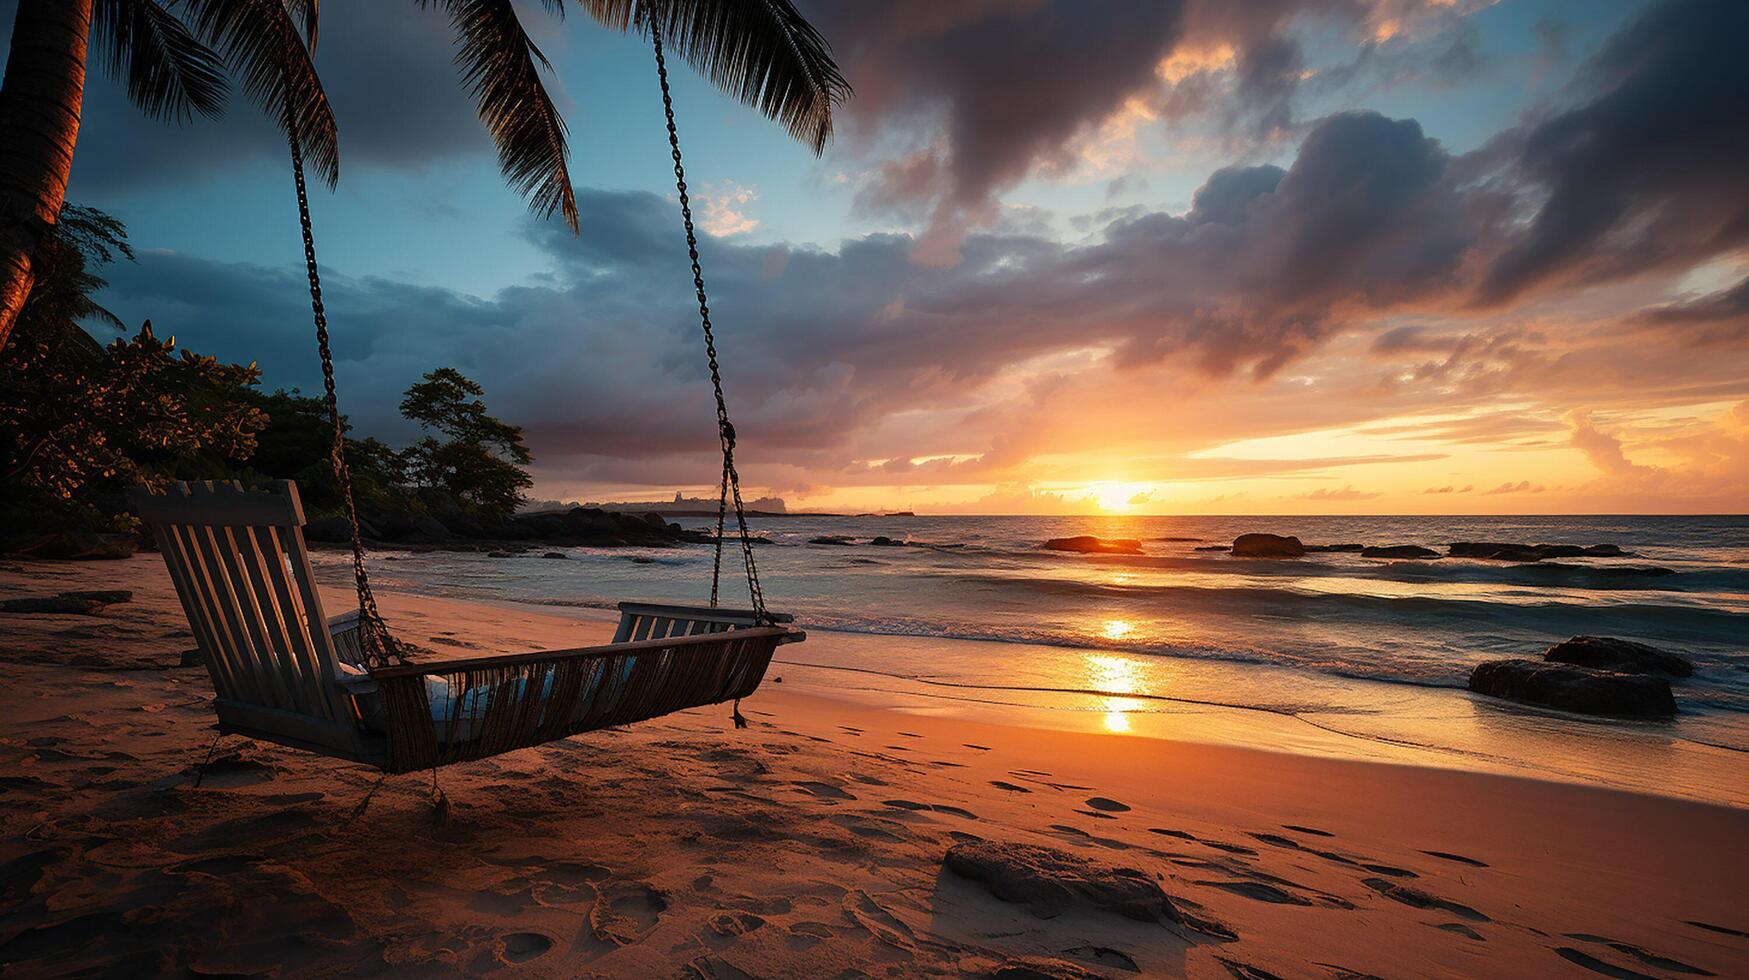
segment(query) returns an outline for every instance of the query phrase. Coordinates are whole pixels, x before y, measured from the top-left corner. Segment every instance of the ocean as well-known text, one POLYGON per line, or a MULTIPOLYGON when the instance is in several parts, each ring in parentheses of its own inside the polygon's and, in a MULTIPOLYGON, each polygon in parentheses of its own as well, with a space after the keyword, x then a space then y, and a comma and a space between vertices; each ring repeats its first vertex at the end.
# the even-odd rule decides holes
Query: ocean
MULTIPOLYGON (((786 647, 774 668, 854 692, 905 692, 951 710, 1012 704, 1072 727, 1240 740, 1261 747, 1520 772, 1749 805, 1749 517, 755 517, 756 557, 768 603, 811 632, 847 634, 826 659, 810 644, 786 647), (1695 662, 1695 676, 1674 685, 1680 713, 1674 722, 1603 721, 1489 702, 1463 691, 1471 668, 1488 658, 1538 657, 1549 644, 1579 633, 1633 638, 1681 653, 1695 662), (1252 530, 1296 535, 1309 544, 1445 545, 1459 540, 1619 546, 1630 555, 1517 564, 1479 560, 1387 561, 1328 551, 1292 560, 1244 559, 1205 549, 1252 530), (1042 550, 1045 539, 1085 534, 1141 540, 1141 555, 1092 555, 1042 550), (811 544, 820 536, 848 536, 852 545, 811 544), (876 535, 903 542, 901 547, 868 544, 876 535)), ((672 549, 566 549, 569 560, 462 553, 381 553, 372 576, 384 586, 468 598, 609 609, 623 598, 699 602, 708 597, 711 555, 706 545, 672 549)), ((725 548, 724 604, 746 604, 737 547, 725 548)), ((343 575, 341 556, 325 553, 325 575, 343 575)))

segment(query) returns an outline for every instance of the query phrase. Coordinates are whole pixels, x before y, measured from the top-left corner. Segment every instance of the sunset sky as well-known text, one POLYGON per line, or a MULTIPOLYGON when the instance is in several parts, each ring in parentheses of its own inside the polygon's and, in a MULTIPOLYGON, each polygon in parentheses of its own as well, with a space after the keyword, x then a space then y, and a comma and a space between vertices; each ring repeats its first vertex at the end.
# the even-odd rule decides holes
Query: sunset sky
MULTIPOLYGON (((1749 506, 1749 3, 1480 0, 1293 0, 1094 3, 1077 0, 803 2, 857 90, 823 159, 683 69, 676 77, 681 134, 707 237, 704 254, 747 488, 814 509, 981 513, 1409 513, 1740 512, 1749 506)), ((410 438, 394 406, 420 373, 447 364, 482 382, 494 412, 527 428, 540 498, 623 499, 710 492, 717 472, 712 411, 648 44, 527 6, 570 129, 583 233, 535 218, 501 181, 489 142, 456 78, 446 21, 412 2, 325 4, 318 58, 341 128, 342 183, 313 201, 344 406, 362 433, 410 438)), ((170 128, 141 118, 112 80, 93 74, 69 198, 126 220, 140 258, 108 270, 107 306, 199 350, 262 365, 268 385, 319 389, 290 177, 272 126, 240 98, 224 119, 170 128)))

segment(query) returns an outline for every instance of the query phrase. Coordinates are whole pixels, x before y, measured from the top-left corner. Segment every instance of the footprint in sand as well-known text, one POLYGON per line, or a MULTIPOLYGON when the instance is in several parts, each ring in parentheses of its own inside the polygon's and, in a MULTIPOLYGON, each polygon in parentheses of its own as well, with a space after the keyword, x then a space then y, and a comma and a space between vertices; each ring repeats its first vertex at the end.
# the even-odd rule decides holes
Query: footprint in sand
POLYGON ((1423 850, 1421 853, 1444 860, 1479 868, 1488 868, 1488 864, 1479 860, 1455 853, 1435 850, 1423 850))
POLYGON ((962 743, 964 747, 965 747, 980 751, 990 751, 992 747, 973 743, 962 743))
POLYGON ((1749 939, 1749 932, 1693 920, 1684 920, 1685 924, 1707 931, 1742 938, 1749 939))
POLYGON ((1301 833, 1322 837, 1334 837, 1335 835, 1330 832, 1302 825, 1282 825, 1284 829, 1301 833))
POLYGON ((654 930, 662 913, 667 910, 667 902, 661 893, 645 882, 618 882, 603 888, 589 915, 592 930, 596 939, 619 946, 626 946, 638 942, 654 930))
POLYGON ((973 820, 978 819, 976 815, 966 809, 944 804, 931 804, 905 800, 888 800, 883 802, 884 806, 913 811, 929 811, 947 814, 973 820))
POLYGON ((1114 850, 1128 850, 1131 845, 1119 840, 1093 835, 1073 826, 1057 824, 1051 826, 1051 830, 1056 835, 1072 843, 1083 846, 1096 845, 1114 850))
POLYGON ((835 801, 855 801, 857 797, 836 786, 827 783, 815 781, 800 781, 791 784, 814 796, 835 801))
POLYGON ((1102 946, 1086 945, 1063 950, 1063 954, 1101 967, 1135 973, 1140 972, 1140 968, 1132 957, 1120 950, 1102 946))
POLYGON ((1657 980, 1651 975, 1609 963, 1573 947, 1558 947, 1553 950, 1557 955, 1570 962, 1592 972, 1619 980, 1657 980))
POLYGON ((529 932, 520 932, 504 936, 501 941, 503 959, 508 963, 517 964, 532 960, 547 953, 553 947, 553 940, 539 933, 529 932))
POLYGON ((1127 812, 1131 810, 1130 806, 1115 800, 1100 796, 1094 796, 1085 801, 1088 806, 1096 810, 1109 813, 1122 812, 1127 812))
POLYGON ((1363 879, 1362 884, 1384 896, 1400 903, 1414 907, 1440 909, 1472 922, 1491 922, 1491 918, 1484 913, 1462 904, 1439 898, 1423 891, 1380 878, 1363 879))
POLYGON ((1000 780, 992 780, 989 784, 995 787, 1009 792, 1024 793, 1031 793, 1030 789, 1016 784, 1000 780))
POLYGON ((1475 941, 1486 942, 1486 938, 1469 927, 1461 923, 1443 923, 1434 925, 1434 928, 1453 933, 1475 941))
POLYGON ((745 935, 767 924, 765 919, 753 913, 739 910, 725 910, 714 913, 707 922, 709 929, 718 935, 726 937, 737 937, 745 935))
POLYGON ((1699 976, 1714 976, 1713 972, 1654 953, 1635 945, 1601 936, 1582 933, 1569 933, 1566 937, 1584 942, 1606 946, 1615 951, 1632 957, 1647 966, 1675 973, 1699 976))
POLYGON ((1273 904, 1308 906, 1312 904, 1309 900, 1289 893, 1273 885, 1260 882, 1203 880, 1194 882, 1198 885, 1217 888, 1255 900, 1273 904))

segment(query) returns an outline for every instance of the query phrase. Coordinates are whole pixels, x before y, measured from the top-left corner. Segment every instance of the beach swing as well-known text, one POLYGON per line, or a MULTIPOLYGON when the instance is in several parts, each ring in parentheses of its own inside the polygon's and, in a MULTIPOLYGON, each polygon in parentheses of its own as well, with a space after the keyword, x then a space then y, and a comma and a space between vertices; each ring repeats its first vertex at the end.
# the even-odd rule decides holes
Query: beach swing
POLYGON ((296 485, 284 480, 268 491, 249 491, 234 483, 175 484, 164 493, 136 490, 134 508, 157 542, 214 685, 220 734, 237 734, 401 773, 472 760, 703 705, 735 702, 734 723, 744 725, 737 702, 757 690, 777 645, 803 640, 806 634, 785 625, 793 618, 765 609, 734 460, 735 432, 727 413, 658 23, 651 27, 676 183, 716 406, 722 468, 709 606, 621 603, 619 628, 610 644, 570 649, 411 662, 380 616, 369 582, 344 442, 309 214, 301 148, 289 138, 326 404, 333 426, 332 461, 352 528, 352 567, 358 608, 332 619, 324 615, 302 530, 305 520, 296 485), (731 610, 717 606, 726 516, 732 504, 752 608, 731 610))

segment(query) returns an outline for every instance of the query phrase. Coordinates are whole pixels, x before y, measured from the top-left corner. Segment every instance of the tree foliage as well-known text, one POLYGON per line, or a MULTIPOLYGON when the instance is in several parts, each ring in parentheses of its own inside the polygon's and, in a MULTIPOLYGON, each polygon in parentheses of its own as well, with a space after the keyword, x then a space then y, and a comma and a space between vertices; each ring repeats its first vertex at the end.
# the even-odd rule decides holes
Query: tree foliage
POLYGON ((256 365, 226 364, 213 357, 177 350, 174 337, 159 339, 147 321, 136 334, 102 345, 80 327, 79 320, 94 320, 119 328, 120 322, 91 297, 105 283, 95 268, 118 257, 132 258, 122 223, 94 209, 69 206, 37 255, 38 276, 15 329, 14 341, 0 356, 0 482, 12 492, 115 510, 114 498, 132 484, 160 485, 191 461, 205 456, 220 463, 252 456, 266 416, 245 397, 261 376, 256 365))
POLYGON ((415 485, 444 491, 465 506, 495 517, 509 516, 522 501, 533 480, 522 468, 534 459, 524 442, 521 427, 506 423, 487 413, 481 386, 451 367, 431 371, 407 390, 400 407, 401 415, 444 438, 428 436, 411 446, 404 455, 409 476, 415 485))

